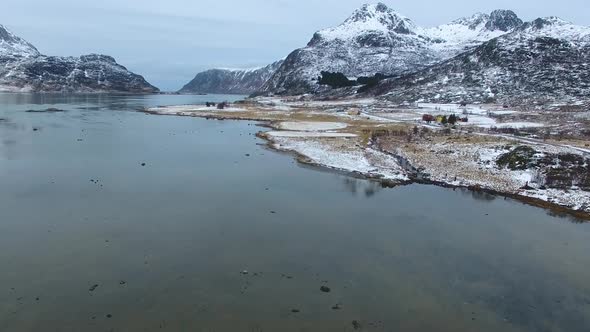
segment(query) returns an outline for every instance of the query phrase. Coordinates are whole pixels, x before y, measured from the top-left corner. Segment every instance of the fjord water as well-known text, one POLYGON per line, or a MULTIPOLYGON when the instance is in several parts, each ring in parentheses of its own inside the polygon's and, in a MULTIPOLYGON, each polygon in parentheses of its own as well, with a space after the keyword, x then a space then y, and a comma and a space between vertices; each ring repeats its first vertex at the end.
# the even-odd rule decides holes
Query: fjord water
POLYGON ((489 195, 418 185, 384 189, 375 183, 296 164, 290 155, 270 151, 253 134, 262 129, 253 123, 148 115, 135 111, 146 106, 185 104, 225 100, 229 96, 106 96, 18 95, 0 94, 0 331, 349 331, 590 331, 590 225, 551 215, 547 211, 489 195), (64 113, 26 113, 30 109, 42 110, 49 107, 64 109, 64 113), (331 292, 320 292, 320 286, 328 286, 331 292))

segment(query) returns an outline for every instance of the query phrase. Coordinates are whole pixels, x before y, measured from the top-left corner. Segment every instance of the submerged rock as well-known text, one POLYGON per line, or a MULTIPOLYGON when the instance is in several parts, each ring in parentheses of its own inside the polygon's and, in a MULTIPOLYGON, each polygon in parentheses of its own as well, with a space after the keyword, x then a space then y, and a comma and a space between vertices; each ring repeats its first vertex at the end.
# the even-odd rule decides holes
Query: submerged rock
POLYGON ((56 113, 65 112, 64 110, 56 108, 48 108, 44 110, 28 110, 25 112, 30 113, 56 113))

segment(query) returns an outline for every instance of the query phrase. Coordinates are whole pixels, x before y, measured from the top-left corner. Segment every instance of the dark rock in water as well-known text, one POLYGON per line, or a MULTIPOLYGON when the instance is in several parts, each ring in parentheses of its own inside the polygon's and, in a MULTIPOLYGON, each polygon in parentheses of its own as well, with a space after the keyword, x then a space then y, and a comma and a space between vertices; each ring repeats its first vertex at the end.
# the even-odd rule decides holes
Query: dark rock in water
POLYGON ((89 291, 92 292, 96 290, 99 286, 100 285, 96 284, 94 285, 91 287, 90 287, 89 291))
POLYGON ((54 108, 48 108, 44 110, 28 110, 25 112, 30 113, 56 113, 65 112, 65 111, 60 109, 54 108))
POLYGON ((360 321, 359 323, 357 320, 353 320, 352 323, 353 328, 356 330, 360 329, 361 327, 360 321))
POLYGON ((106 317, 108 318, 112 318, 112 314, 107 314, 106 317))
POLYGON ((294 313, 298 313, 301 311, 298 309, 292 309, 291 312, 294 313))
POLYGON ((141 163, 141 166, 145 167, 146 165, 146 163, 141 163))
POLYGON ((320 289, 320 291, 327 293, 332 291, 331 290, 329 287, 325 286, 321 286, 320 289))
POLYGON ((123 280, 118 283, 121 285, 125 285, 126 283, 126 281, 123 281, 123 280))
POLYGON ((39 128, 34 127, 32 130, 35 131, 39 131, 39 128))
POLYGON ((340 304, 337 304, 333 306, 332 309, 333 310, 340 310, 341 308, 340 304))

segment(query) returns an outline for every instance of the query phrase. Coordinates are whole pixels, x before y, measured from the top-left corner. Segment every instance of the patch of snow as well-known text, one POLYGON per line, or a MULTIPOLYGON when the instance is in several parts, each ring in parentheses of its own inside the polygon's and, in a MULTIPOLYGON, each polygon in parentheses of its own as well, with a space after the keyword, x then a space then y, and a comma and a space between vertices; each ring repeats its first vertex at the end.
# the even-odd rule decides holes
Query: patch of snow
POLYGON ((330 138, 330 137, 334 138, 338 137, 343 138, 348 138, 357 137, 357 134, 344 133, 322 132, 300 131, 271 131, 266 133, 268 135, 274 137, 321 137, 330 138))
POLYGON ((345 123, 335 122, 282 122, 278 124, 278 128, 285 130, 302 131, 320 131, 335 130, 344 129, 349 126, 345 123))
POLYGON ((546 125, 541 123, 527 122, 517 122, 495 123, 494 121, 494 124, 478 124, 478 127, 485 128, 489 128, 493 127, 500 128, 513 128, 517 129, 522 128, 537 128, 546 127, 546 125))
POLYGON ((338 170, 363 174, 372 177, 379 177, 391 180, 406 181, 408 178, 395 158, 371 149, 368 149, 365 153, 361 150, 339 150, 333 145, 316 140, 303 139, 298 139, 275 137, 273 145, 276 149, 287 151, 293 151, 308 158, 315 164, 338 170))

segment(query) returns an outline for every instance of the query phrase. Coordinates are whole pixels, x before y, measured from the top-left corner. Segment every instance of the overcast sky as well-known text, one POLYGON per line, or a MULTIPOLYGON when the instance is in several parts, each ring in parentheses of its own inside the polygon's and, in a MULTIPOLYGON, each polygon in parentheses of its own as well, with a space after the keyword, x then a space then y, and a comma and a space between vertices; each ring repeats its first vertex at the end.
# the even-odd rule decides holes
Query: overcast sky
MULTIPOLYGON (((318 29, 339 24, 364 3, 373 2, 365 0, 126 0, 103 0, 97 1, 75 0, 3 0, 0 12, 0 23, 36 46, 42 53, 50 55, 78 55, 90 53, 102 53, 114 56, 118 62, 138 73, 163 90, 177 90, 198 72, 212 67, 253 67, 267 64, 284 57, 296 48, 304 46, 318 29)), ((524 21, 543 16, 554 15, 581 25, 590 25, 590 13, 587 0, 563 0, 559 1, 537 0, 429 0, 391 1, 383 0, 385 4, 410 18, 419 25, 434 26, 477 12, 489 12, 497 8, 513 9, 524 21)))

